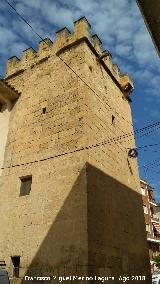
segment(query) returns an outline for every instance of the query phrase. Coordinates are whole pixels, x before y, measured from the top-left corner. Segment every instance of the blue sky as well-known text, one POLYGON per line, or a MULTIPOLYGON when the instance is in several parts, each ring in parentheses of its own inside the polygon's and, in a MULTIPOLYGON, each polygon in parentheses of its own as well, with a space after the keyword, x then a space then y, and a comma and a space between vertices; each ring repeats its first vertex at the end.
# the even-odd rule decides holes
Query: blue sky
MULTIPOLYGON (((160 61, 135 1, 125 0, 101 0, 100 2, 95 0, 34 0, 9 0, 12 5, 17 9, 42 37, 49 37, 54 41, 54 35, 57 30, 65 26, 73 31, 73 22, 82 16, 86 16, 92 26, 92 32, 98 34, 102 41, 104 49, 108 49, 112 54, 114 63, 118 64, 122 72, 128 71, 134 81, 135 86, 135 90, 133 94, 131 106, 133 115, 133 123, 137 129, 160 120, 159 114, 160 100, 159 85, 160 87, 160 61)), ((22 22, 3 0, 0 1, 0 36, 1 40, 0 53, 0 74, 3 76, 5 72, 6 59, 14 55, 21 57, 23 50, 31 46, 37 50, 39 39, 26 24, 22 22)), ((155 160, 160 161, 160 145, 139 151, 139 166, 141 178, 145 178, 143 165, 151 163, 155 160)), ((155 189, 156 198, 160 201, 160 165, 157 165, 147 171, 147 176, 148 180, 155 189)), ((160 129, 147 136, 143 136, 136 139, 137 146, 152 144, 160 142, 160 129)))

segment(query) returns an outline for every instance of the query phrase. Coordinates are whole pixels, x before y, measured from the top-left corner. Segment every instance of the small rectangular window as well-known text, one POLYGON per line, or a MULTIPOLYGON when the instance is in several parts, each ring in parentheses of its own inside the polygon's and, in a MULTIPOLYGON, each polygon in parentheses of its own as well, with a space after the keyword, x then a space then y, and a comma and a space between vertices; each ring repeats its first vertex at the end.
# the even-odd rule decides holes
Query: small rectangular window
POLYGON ((12 256, 11 258, 13 266, 13 277, 18 278, 19 276, 20 261, 20 256, 12 256))
POLYGON ((42 114, 46 114, 46 107, 43 107, 42 110, 42 114))
POLYGON ((29 195, 31 190, 32 180, 32 176, 24 176, 26 177, 22 177, 20 178, 21 182, 20 195, 21 196, 29 195))

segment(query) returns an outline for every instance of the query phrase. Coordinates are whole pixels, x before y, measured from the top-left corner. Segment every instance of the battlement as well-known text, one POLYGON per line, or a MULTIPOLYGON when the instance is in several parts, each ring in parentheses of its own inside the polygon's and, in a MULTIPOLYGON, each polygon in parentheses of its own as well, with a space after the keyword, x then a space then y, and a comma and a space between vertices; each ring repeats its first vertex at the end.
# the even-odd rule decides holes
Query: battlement
POLYGON ((122 89, 126 92, 130 92, 129 93, 133 91, 134 87, 133 82, 129 75, 128 74, 127 72, 126 74, 122 75, 120 75, 120 80, 122 89))
POLYGON ((98 34, 97 36, 96 34, 92 36, 92 43, 94 47, 98 53, 98 54, 102 54, 103 50, 102 49, 102 45, 101 47, 102 43, 102 42, 98 36, 98 34))
POLYGON ((44 60, 48 58, 52 55, 57 54, 62 51, 63 53, 63 48, 68 49, 66 48, 72 46, 80 40, 85 40, 94 52, 96 56, 99 63, 105 65, 105 69, 109 71, 111 75, 112 75, 123 92, 130 92, 133 88, 133 83, 126 73, 124 77, 120 72, 119 67, 112 62, 112 58, 111 54, 107 51, 102 49, 102 43, 100 39, 97 35, 91 35, 90 31, 91 27, 90 23, 89 23, 85 17, 83 17, 74 22, 74 29, 73 34, 65 27, 61 29, 56 32, 56 38, 54 43, 48 38, 45 39, 39 42, 39 46, 37 52, 31 47, 23 51, 22 59, 20 59, 15 56, 9 58, 7 64, 6 77, 8 78, 17 74, 23 71, 28 68, 32 68, 44 60))

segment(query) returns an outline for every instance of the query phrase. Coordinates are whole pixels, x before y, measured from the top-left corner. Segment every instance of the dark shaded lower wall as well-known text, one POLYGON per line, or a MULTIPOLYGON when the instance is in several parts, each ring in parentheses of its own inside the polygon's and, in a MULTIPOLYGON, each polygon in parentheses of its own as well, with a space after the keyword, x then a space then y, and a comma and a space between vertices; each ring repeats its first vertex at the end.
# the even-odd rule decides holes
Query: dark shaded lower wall
MULTIPOLYGON (((87 164, 82 171, 77 179, 45 238, 39 247, 38 251, 33 260, 29 265, 25 275, 33 277, 40 276, 56 276, 55 281, 52 277, 52 283, 102 283, 102 281, 69 280, 67 281, 58 277, 75 276, 140 276, 145 275, 147 280, 140 281, 141 279, 135 281, 130 279, 126 283, 143 283, 147 284, 151 283, 150 277, 149 254, 146 239, 142 203, 140 194, 125 186, 91 165, 87 164), (87 177, 84 172, 86 170, 87 177), (87 187, 86 184, 86 177, 87 179, 87 187)), ((29 281, 23 279, 11 281, 16 284, 29 283, 50 283, 50 281, 35 280, 29 281)), ((125 283, 115 278, 115 280, 104 282, 105 283, 125 283)))
MULTIPOLYGON (((132 189, 119 182, 93 166, 88 164, 87 169, 87 184, 88 230, 88 263, 91 265, 89 271, 90 274, 107 273, 110 275, 126 275, 130 276, 131 281, 127 281, 127 283, 151 283, 150 274, 149 254, 144 221, 144 216, 141 195, 132 189), (142 282, 139 276, 139 281, 134 280, 134 275, 141 276, 145 275, 148 280, 142 282), (97 267, 102 267, 102 269, 98 271, 97 267)), ((121 283, 118 280, 117 283, 121 283)))

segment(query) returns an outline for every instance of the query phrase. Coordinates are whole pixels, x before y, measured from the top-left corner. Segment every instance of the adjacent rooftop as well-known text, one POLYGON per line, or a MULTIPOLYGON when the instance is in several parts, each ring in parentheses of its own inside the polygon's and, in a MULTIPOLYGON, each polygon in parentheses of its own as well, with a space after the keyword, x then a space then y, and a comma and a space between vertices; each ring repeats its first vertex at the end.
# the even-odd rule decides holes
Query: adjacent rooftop
POLYGON ((5 80, 1 79, 0 80, 0 103, 1 105, 5 104, 9 101, 12 102, 19 98, 20 94, 19 92, 15 90, 15 88, 9 85, 5 80))
POLYGON ((137 2, 138 4, 145 21, 147 27, 151 35, 153 41, 160 56, 160 1, 158 0, 137 0, 137 2))

